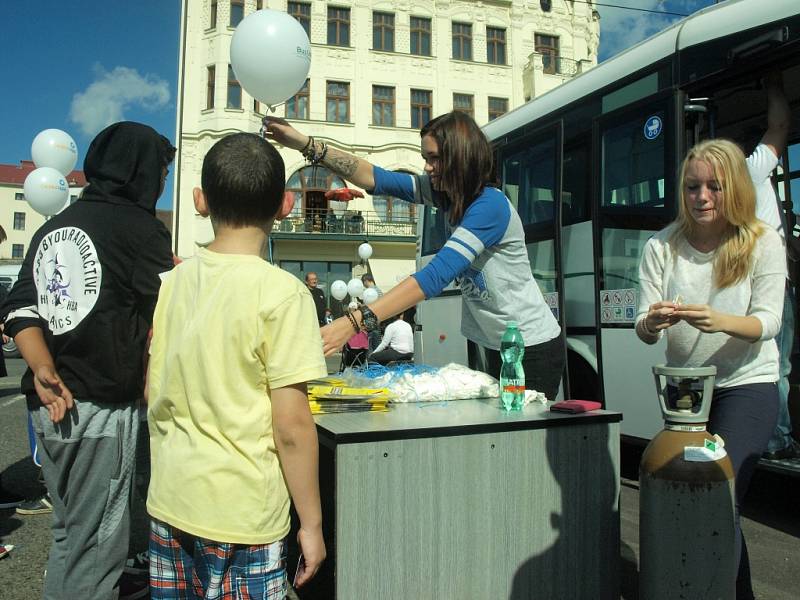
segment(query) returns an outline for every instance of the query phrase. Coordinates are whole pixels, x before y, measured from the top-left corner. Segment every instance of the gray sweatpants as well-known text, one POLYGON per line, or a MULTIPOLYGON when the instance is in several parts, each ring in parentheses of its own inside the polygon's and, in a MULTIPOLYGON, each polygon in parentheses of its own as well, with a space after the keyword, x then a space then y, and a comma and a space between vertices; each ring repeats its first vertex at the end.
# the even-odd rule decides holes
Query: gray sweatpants
POLYGON ((138 425, 137 413, 135 404, 108 404, 76 399, 74 407, 59 425, 52 423, 45 408, 30 411, 39 444, 44 480, 53 502, 53 540, 48 559, 43 598, 47 600, 62 600, 66 598, 83 598, 97 600, 115 600, 118 596, 118 581, 126 560, 130 527, 129 516, 129 499, 135 463, 135 448, 138 425))

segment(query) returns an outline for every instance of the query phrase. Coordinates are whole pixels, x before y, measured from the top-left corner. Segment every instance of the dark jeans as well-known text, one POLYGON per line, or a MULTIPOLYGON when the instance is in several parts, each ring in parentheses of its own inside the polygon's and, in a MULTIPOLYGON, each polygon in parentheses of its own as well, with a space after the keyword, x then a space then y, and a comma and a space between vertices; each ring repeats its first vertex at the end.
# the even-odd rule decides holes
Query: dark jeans
POLYGON ((777 385, 773 383, 758 383, 726 388, 718 388, 714 390, 708 427, 709 432, 720 435, 725 443, 725 449, 730 457, 735 475, 735 500, 736 554, 739 564, 736 586, 738 600, 754 598, 752 588, 747 548, 741 531, 739 512, 755 468, 775 428, 778 412, 778 392, 777 385))
MULTIPOLYGON (((560 335, 551 340, 535 345, 526 347, 523 362, 523 367, 525 374, 525 389, 535 390, 544 394, 548 400, 554 400, 557 395, 560 382, 563 374, 565 361, 565 353, 562 336, 560 335)), ((486 372, 499 380, 502 361, 498 350, 485 349, 487 364, 486 372)))
POLYGON ((413 353, 401 353, 390 347, 384 349, 379 352, 376 352, 369 355, 369 361, 385 365, 394 361, 409 360, 413 359, 413 353))

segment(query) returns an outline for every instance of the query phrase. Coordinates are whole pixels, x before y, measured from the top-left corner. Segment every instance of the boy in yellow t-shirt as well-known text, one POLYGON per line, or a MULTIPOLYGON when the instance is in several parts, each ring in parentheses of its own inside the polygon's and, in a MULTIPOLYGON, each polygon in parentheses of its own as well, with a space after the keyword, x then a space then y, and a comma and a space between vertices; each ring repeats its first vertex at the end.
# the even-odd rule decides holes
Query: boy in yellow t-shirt
POLYGON ((152 474, 146 506, 152 518, 149 552, 152 598, 177 598, 191 590, 197 597, 250 597, 284 599, 286 592, 285 539, 289 531, 289 495, 301 520, 298 540, 305 561, 295 580, 301 586, 313 577, 325 557, 318 483, 318 442, 307 399, 305 382, 327 374, 313 299, 301 281, 260 258, 274 219, 283 217, 291 210, 293 198, 284 196, 284 164, 271 144, 253 134, 236 134, 221 139, 207 152, 202 169, 202 188, 193 190, 197 213, 210 216, 216 239, 164 277, 154 317, 148 379, 152 474))

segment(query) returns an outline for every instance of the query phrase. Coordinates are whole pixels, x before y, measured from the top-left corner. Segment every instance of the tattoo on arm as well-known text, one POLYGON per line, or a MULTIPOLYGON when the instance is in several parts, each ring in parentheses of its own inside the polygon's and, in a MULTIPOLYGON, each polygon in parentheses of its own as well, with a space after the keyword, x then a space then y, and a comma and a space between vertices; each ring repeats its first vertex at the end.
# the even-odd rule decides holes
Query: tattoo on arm
POLYGON ((329 168, 339 175, 347 179, 356 173, 359 160, 358 158, 347 153, 329 147, 324 160, 322 162, 323 165, 329 168))

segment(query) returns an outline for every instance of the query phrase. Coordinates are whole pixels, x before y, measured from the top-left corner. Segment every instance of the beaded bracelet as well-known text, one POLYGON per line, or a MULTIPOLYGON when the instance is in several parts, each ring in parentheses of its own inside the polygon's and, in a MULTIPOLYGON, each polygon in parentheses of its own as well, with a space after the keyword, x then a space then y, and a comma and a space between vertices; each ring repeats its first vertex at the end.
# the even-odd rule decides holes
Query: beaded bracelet
POLYGON ((644 333, 652 337, 658 335, 658 331, 654 332, 649 329, 647 325, 646 319, 646 315, 641 321, 642 329, 644 333))
POLYGON ((309 148, 313 145, 314 141, 314 140, 313 136, 309 136, 306 145, 300 150, 301 154, 305 156, 309 148))
POLYGON ((353 326, 355 333, 359 333, 360 329, 356 321, 354 316, 349 312, 345 312, 346 315, 350 321, 352 326, 353 326))

